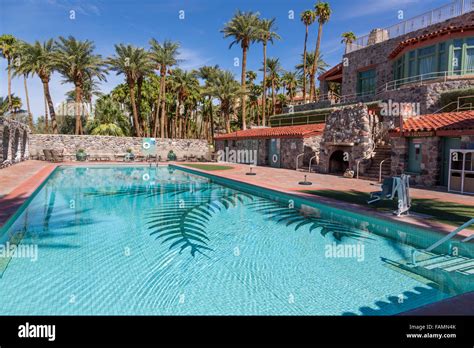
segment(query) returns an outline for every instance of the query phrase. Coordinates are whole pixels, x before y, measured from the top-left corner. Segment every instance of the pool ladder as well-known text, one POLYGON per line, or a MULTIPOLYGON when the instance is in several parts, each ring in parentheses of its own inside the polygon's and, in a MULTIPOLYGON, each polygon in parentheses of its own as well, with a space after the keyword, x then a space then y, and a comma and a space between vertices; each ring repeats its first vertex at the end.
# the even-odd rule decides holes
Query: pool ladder
MULTIPOLYGON (((427 248, 421 251, 429 252, 430 252, 442 244, 451 239, 460 232, 472 225, 474 224, 474 218, 471 219, 456 229, 427 248)), ((416 266, 416 256, 420 251, 419 249, 414 249, 412 252, 412 264, 416 266)), ((464 243, 474 239, 474 234, 461 240, 461 243, 464 243)))

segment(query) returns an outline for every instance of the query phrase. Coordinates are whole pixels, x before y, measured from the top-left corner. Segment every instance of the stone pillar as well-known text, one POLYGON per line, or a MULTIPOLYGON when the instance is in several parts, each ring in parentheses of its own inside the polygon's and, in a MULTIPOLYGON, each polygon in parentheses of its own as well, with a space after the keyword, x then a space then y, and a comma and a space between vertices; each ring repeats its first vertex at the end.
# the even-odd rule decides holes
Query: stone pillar
POLYGON ((392 151, 391 156, 391 176, 398 176, 405 172, 408 164, 408 142, 407 138, 403 137, 391 137, 390 142, 392 151))

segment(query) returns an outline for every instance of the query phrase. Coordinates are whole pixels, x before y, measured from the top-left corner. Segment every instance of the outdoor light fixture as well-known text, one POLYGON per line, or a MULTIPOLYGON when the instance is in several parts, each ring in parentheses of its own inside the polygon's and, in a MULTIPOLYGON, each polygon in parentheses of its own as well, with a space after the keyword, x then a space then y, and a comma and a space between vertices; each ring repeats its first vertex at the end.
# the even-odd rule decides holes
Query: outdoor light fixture
POLYGON ((299 184, 300 185, 312 185, 312 182, 307 181, 307 175, 304 175, 304 181, 300 181, 299 184))
POLYGON ((253 166, 250 166, 250 171, 245 174, 248 175, 253 176, 257 174, 253 172, 252 173, 253 166))

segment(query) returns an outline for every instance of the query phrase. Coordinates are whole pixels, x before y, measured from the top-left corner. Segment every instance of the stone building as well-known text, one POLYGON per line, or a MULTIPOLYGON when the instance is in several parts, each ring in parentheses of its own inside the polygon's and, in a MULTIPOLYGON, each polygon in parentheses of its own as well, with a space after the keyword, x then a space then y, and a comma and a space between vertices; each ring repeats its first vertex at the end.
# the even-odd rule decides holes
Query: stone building
MULTIPOLYGON (((413 183, 426 186, 447 186, 450 180, 449 165, 451 157, 451 150, 459 150, 474 149, 474 111, 465 111, 436 114, 430 114, 409 118, 404 121, 402 130, 398 127, 390 132, 390 139, 392 151, 391 170, 392 175, 399 175, 403 173, 410 174, 413 183)), ((455 162, 451 166, 456 167, 456 163, 465 169, 469 169, 466 178, 474 180, 474 156, 467 153, 465 157, 454 158, 455 162), (463 167, 462 162, 466 162, 463 167)), ((458 177, 458 173, 454 173, 454 177, 458 177)))
POLYGON ((246 163, 279 168, 296 169, 298 159, 298 167, 306 166, 307 169, 311 158, 316 156, 311 163, 318 164, 319 146, 324 128, 324 123, 299 126, 289 126, 269 128, 256 128, 215 136, 216 150, 220 156, 220 161, 246 163), (227 155, 231 153, 233 157, 227 155))
POLYGON ((5 167, 29 158, 29 142, 30 130, 28 126, 24 124, 6 117, 0 117, 0 168, 5 167))

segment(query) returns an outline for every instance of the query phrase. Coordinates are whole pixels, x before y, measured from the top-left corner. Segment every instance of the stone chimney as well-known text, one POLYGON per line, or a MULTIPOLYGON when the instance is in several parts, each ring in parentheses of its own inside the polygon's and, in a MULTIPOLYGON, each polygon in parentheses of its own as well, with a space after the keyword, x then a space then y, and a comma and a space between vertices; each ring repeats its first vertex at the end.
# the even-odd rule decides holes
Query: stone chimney
POLYGON ((376 28, 371 31, 369 35, 367 45, 371 45, 375 44, 380 43, 389 39, 389 35, 387 30, 385 29, 376 28))

